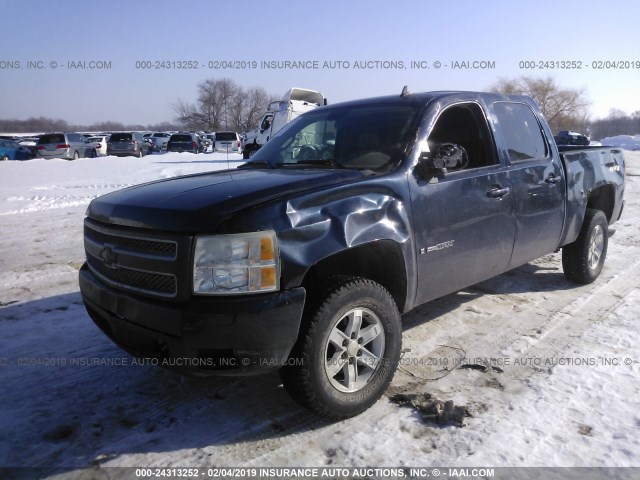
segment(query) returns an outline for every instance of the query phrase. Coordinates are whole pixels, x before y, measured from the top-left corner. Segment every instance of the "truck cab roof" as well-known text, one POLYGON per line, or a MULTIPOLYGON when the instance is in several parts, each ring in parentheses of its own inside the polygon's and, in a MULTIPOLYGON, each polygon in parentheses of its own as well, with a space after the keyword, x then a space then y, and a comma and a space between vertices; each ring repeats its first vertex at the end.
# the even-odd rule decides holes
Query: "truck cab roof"
POLYGON ((320 92, 306 89, 298 88, 294 87, 287 91, 283 96, 282 101, 299 101, 316 104, 320 106, 324 104, 324 96, 320 92))

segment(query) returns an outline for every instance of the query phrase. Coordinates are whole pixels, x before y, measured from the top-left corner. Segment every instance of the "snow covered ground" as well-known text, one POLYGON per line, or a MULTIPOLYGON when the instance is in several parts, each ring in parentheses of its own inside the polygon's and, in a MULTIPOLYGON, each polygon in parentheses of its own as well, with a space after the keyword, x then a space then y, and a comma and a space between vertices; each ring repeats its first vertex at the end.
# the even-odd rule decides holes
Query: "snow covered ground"
POLYGON ((618 146, 625 149, 630 150, 636 151, 640 150, 640 135, 631 136, 629 135, 619 135, 612 137, 606 137, 598 142, 602 145, 607 145, 618 146))
POLYGON ((640 466, 640 152, 626 152, 628 168, 625 212, 613 229, 607 261, 598 282, 584 287, 567 283, 561 271, 560 254, 552 254, 500 276, 415 309, 404 317, 404 348, 409 349, 388 393, 372 408, 354 419, 332 423, 314 417, 288 398, 275 374, 248 378, 187 379, 150 365, 137 365, 96 328, 84 310, 77 287, 77 272, 83 261, 82 218, 89 200, 110 191, 149 180, 237 166, 241 156, 176 154, 154 155, 141 159, 104 157, 74 161, 0 162, 0 467, 36 466, 65 467, 61 479, 86 466, 501 466, 640 466), (442 401, 452 400, 471 414, 461 427, 452 423, 437 425, 424 420, 416 410, 395 402, 398 395, 412 396, 426 393, 442 401))

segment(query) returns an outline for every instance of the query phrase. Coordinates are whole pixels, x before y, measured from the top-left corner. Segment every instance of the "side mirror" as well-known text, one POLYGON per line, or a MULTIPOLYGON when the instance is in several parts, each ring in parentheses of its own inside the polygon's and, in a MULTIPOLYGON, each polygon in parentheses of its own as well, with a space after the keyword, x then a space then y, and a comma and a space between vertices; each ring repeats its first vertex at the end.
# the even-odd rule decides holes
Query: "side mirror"
POLYGON ((465 149, 461 145, 450 143, 444 143, 439 146, 435 152, 427 152, 422 155, 419 165, 425 177, 431 177, 447 173, 448 169, 462 169, 468 165, 468 157, 465 149))

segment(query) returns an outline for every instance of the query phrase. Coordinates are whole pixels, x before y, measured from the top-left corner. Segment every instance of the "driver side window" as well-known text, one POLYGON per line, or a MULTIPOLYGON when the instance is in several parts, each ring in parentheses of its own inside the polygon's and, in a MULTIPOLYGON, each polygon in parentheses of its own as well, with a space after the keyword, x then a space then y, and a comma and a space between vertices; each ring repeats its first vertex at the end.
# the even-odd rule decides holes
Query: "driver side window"
POLYGON ((467 103, 452 106, 445 109, 438 118, 427 140, 431 152, 436 152, 441 145, 448 144, 454 144, 460 146, 466 154, 467 163, 457 170, 479 168, 498 164, 493 145, 492 137, 481 107, 475 103, 467 103))

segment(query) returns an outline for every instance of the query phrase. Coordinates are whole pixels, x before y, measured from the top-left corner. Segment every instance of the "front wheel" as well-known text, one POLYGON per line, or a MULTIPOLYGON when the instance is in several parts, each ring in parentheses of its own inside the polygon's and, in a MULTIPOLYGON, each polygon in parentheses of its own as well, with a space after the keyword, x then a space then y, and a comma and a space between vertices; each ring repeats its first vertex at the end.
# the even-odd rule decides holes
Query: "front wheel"
POLYGON ((0 161, 4 161, 9 160, 9 159, 8 155, 4 154, 6 155, 2 155, 0 158, 0 161))
POLYGON ((606 256, 608 244, 608 220, 602 211, 594 209, 587 209, 581 230, 576 241, 562 248, 562 263, 565 276, 571 281, 582 284, 589 284, 596 280, 602 270, 606 256))
POLYGON ((401 342, 401 332, 400 315, 393 299, 386 289, 373 281, 360 278, 340 277, 315 300, 311 296, 299 338, 286 365, 281 371, 284 388, 298 403, 322 416, 334 419, 343 419, 359 414, 375 403, 389 386, 400 358, 401 342))

